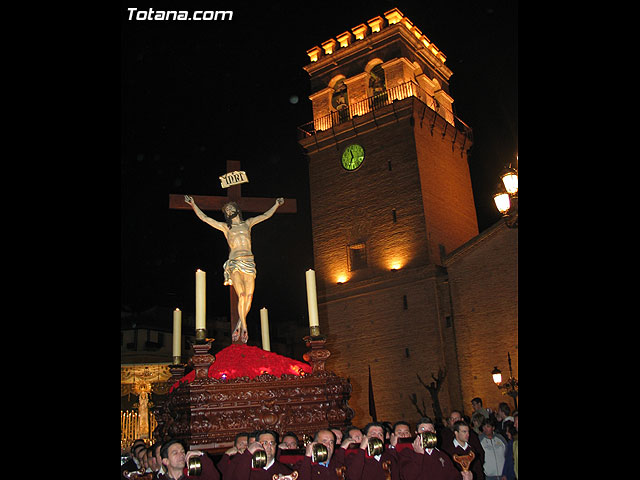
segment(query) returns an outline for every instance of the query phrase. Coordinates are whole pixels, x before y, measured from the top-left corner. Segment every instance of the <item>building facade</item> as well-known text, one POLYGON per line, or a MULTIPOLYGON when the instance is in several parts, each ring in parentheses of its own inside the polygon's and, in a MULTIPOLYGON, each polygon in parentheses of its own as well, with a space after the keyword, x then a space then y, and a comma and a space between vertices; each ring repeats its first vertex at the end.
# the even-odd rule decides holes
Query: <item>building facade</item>
MULTIPOLYGON (((327 336, 331 355, 326 366, 341 376, 349 377, 354 388, 350 405, 356 411, 355 423, 361 426, 370 420, 368 409, 368 370, 370 366, 378 418, 385 420, 416 420, 417 413, 410 396, 424 397, 427 410, 433 415, 430 397, 416 376, 429 383, 441 368, 447 373, 438 397, 445 414, 452 408, 470 410, 468 393, 476 390, 473 383, 467 384, 469 362, 478 367, 488 359, 476 357, 474 351, 463 357, 454 326, 457 321, 456 305, 468 307, 466 298, 453 299, 449 266, 459 275, 470 254, 448 255, 479 236, 467 157, 472 141, 472 130, 454 115, 448 84, 452 71, 445 65, 446 57, 413 23, 395 8, 307 51, 311 63, 303 68, 310 74, 313 121, 300 127, 301 141, 309 160, 310 194, 314 253, 321 333, 327 336)), ((454 285, 467 289, 466 278, 462 273, 454 285)), ((473 324, 473 315, 460 318, 473 324)))

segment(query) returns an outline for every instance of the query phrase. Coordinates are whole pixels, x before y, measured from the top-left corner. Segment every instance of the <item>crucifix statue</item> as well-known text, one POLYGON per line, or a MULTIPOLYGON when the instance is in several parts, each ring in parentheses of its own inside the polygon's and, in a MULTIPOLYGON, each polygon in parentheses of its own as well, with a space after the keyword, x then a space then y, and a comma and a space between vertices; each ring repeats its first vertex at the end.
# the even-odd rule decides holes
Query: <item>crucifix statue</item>
MULTIPOLYGON (((281 213, 296 213, 296 199, 275 199, 242 197, 240 193, 240 184, 229 186, 227 197, 176 195, 170 195, 170 209, 183 209, 192 208, 202 221, 223 232, 229 245, 229 257, 224 266, 224 285, 231 285, 231 323, 233 343, 246 343, 248 339, 246 317, 250 309, 254 290, 256 271, 251 245, 251 227, 269 218, 282 206, 281 213), (203 213, 202 209, 211 210, 219 208, 224 212, 225 222, 216 221, 203 213), (262 211, 267 205, 271 206, 264 213, 255 217, 243 220, 241 211, 262 211)), ((240 169, 240 161, 227 161, 227 171, 240 169)))

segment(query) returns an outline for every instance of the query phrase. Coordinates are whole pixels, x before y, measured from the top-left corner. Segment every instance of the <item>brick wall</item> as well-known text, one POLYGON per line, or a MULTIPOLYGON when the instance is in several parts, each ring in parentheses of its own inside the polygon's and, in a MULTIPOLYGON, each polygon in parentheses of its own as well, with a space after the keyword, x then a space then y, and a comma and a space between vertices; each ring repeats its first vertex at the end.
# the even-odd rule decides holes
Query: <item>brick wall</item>
MULTIPOLYGON (((332 355, 327 362, 327 368, 342 376, 350 377, 353 387, 353 393, 349 404, 356 411, 355 424, 361 427, 370 420, 368 409, 368 365, 371 369, 378 419, 393 421, 403 419, 413 422, 419 417, 409 398, 412 392, 424 398, 431 413, 431 399, 418 381, 416 373, 429 382, 431 373, 437 373, 439 367, 444 366, 447 348, 443 341, 441 324, 438 320, 442 302, 437 296, 438 273, 432 268, 417 268, 385 274, 370 282, 361 282, 358 287, 343 286, 346 290, 343 295, 337 294, 320 304, 321 331, 328 336, 328 344, 332 355)), ((439 398, 443 406, 450 405, 448 388, 444 388, 439 398)))
POLYGON ((461 378, 464 409, 469 409, 471 399, 477 396, 482 398, 485 406, 496 408, 499 402, 505 401, 513 408, 512 397, 503 396, 492 381, 491 372, 495 365, 502 371, 503 379, 508 379, 507 351, 511 354, 514 377, 518 377, 518 281, 517 273, 518 243, 518 229, 508 229, 501 221, 449 256, 446 262, 449 278, 454 315, 454 324, 461 378))
MULTIPOLYGON (((431 133, 431 124, 419 120, 423 104, 415 99, 408 99, 376 112, 375 122, 359 125, 352 131, 344 125, 331 135, 325 132, 317 144, 309 144, 311 212, 321 331, 328 336, 328 347, 332 354, 327 363, 327 369, 351 379, 353 392, 350 404, 356 413, 354 424, 361 426, 368 422, 368 366, 371 366, 378 418, 391 421, 403 419, 413 422, 419 417, 408 396, 416 392, 420 404, 424 398, 429 415, 433 415, 429 393, 419 384, 416 374, 429 383, 440 367, 447 367, 448 377, 438 397, 444 412, 462 407, 462 391, 458 374, 455 339, 451 322, 451 303, 445 270, 437 266, 441 261, 440 243, 448 251, 456 248, 478 233, 465 153, 461 154, 462 136, 453 142, 455 131, 439 117, 431 133), (356 172, 348 172, 341 167, 340 159, 345 146, 357 142, 365 148, 365 162, 356 172), (347 245, 366 243, 368 268, 348 273, 347 245), (346 275, 347 283, 337 284, 339 275, 346 275), (401 266, 400 270, 391 271, 393 265, 401 266)), ((427 120, 433 120, 433 110, 428 110, 427 120)))
POLYGON ((353 273, 355 278, 361 278, 389 270, 393 260, 409 266, 427 263, 429 259, 426 243, 426 232, 420 196, 420 186, 413 135, 406 119, 395 126, 380 129, 351 138, 311 155, 310 170, 310 188, 314 251, 316 274, 324 281, 334 284, 338 275, 347 273, 347 244, 366 242, 370 271, 353 273), (340 159, 345 147, 352 143, 359 143, 365 148, 365 161, 356 172, 348 172, 341 167, 340 159), (393 221, 393 208, 396 212, 396 222, 393 221))
MULTIPOLYGON (((416 152, 419 160, 420 178, 425 219, 427 218, 429 246, 434 253, 439 251, 440 243, 449 252, 458 247, 471 238, 478 234, 478 230, 474 200, 467 160, 466 150, 461 149, 461 134, 456 135, 453 127, 445 122, 443 118, 427 108, 423 115, 424 107, 422 103, 414 112, 415 124, 416 152), (452 143, 455 137, 457 143, 452 143)), ((467 141, 465 148, 470 146, 467 141)))

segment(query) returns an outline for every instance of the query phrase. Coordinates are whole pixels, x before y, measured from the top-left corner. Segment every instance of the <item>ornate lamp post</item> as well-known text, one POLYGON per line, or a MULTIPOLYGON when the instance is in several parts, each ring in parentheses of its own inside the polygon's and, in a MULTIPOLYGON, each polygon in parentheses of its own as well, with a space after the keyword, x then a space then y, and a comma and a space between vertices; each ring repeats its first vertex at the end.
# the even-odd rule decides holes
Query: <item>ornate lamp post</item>
POLYGON ((499 212, 504 216, 506 225, 510 228, 518 228, 518 173, 517 169, 510 166, 504 168, 500 175, 501 182, 499 182, 494 197, 494 201, 499 212))
POLYGON ((513 375, 510 354, 508 351, 508 363, 509 367, 510 375, 509 379, 503 384, 501 371, 496 366, 492 372, 493 380, 497 387, 502 390, 502 394, 511 396, 513 398, 514 404, 516 411, 518 408, 517 402, 518 392, 518 381, 513 375))

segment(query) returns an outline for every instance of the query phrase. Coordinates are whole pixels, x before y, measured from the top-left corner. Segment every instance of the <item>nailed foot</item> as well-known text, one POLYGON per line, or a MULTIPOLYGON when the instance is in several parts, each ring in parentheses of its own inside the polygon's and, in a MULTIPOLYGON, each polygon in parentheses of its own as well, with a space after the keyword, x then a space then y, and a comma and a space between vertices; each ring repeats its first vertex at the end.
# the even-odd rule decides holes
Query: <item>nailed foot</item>
MULTIPOLYGON (((240 337, 242 331, 242 327, 241 322, 239 319, 232 334, 232 340, 233 342, 237 341, 240 337)), ((246 340, 242 342, 246 343, 246 340)))

